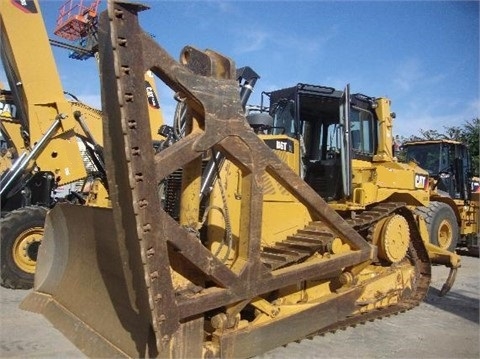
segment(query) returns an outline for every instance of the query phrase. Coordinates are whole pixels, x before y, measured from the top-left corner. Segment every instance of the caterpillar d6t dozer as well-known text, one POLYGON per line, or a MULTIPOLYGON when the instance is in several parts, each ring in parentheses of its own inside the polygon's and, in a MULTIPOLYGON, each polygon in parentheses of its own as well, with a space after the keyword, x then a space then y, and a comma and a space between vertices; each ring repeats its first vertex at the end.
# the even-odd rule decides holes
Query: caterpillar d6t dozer
POLYGON ((410 309, 423 300, 429 286, 431 270, 428 254, 411 210, 405 206, 384 206, 360 227, 342 217, 255 133, 246 120, 232 61, 213 51, 185 47, 177 63, 139 27, 138 14, 145 7, 125 2, 108 2, 108 12, 100 17, 100 62, 104 119, 104 149, 112 209, 59 204, 47 214, 44 239, 40 247, 34 290, 22 303, 22 308, 41 313, 85 354, 94 357, 158 357, 167 358, 250 357, 289 342, 410 309), (157 153, 152 149, 143 74, 148 68, 185 101, 187 110, 185 136, 157 153), (202 193, 202 187, 210 177, 203 164, 220 158, 238 172, 238 181, 225 183, 220 177, 213 183, 221 189, 202 193), (368 240, 371 230, 383 232, 376 243, 368 240), (167 207, 177 195, 177 216, 167 207), (180 177, 178 192, 167 184, 180 177), (232 192, 239 207, 227 207, 232 192), (213 204, 213 196, 225 197, 220 205, 213 204), (234 222, 239 222, 238 232, 231 229, 234 222), (212 219, 220 213, 224 221, 212 219))

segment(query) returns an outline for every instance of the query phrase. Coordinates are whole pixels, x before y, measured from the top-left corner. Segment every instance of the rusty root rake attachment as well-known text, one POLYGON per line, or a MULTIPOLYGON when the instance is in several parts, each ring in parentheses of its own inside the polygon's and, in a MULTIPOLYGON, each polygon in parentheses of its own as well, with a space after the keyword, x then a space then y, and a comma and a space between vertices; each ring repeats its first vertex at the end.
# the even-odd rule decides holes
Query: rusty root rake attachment
POLYGON ((91 208, 68 205, 56 206, 47 217, 45 238, 39 256, 35 290, 22 304, 24 308, 42 313, 86 354, 95 357, 200 357, 208 355, 227 357, 248 357, 305 336, 333 324, 346 317, 355 310, 355 298, 360 295, 361 288, 354 288, 307 307, 270 325, 251 327, 232 326, 238 313, 249 303, 260 296, 314 278, 319 280, 336 277, 343 269, 374 259, 376 254, 372 247, 264 144, 246 123, 239 97, 233 61, 212 51, 201 52, 190 47, 183 49, 180 62, 175 61, 139 27, 137 15, 145 7, 125 2, 108 2, 108 13, 100 18, 100 59, 104 121, 105 150, 112 209, 91 208), (178 222, 163 210, 157 184, 181 167, 185 182, 183 196, 191 194, 190 211, 198 213, 198 197, 202 158, 212 150, 220 152, 242 172, 241 224, 236 259, 233 265, 225 266, 182 221, 178 222), (314 221, 320 222, 336 237, 349 244, 351 252, 315 258, 272 270, 261 259, 263 181, 266 173, 272 177, 306 207, 314 221), (152 148, 144 86, 144 72, 149 69, 187 102, 190 113, 187 136, 155 155, 152 148), (204 335, 206 319, 224 312, 224 322, 214 336, 206 341, 204 335))

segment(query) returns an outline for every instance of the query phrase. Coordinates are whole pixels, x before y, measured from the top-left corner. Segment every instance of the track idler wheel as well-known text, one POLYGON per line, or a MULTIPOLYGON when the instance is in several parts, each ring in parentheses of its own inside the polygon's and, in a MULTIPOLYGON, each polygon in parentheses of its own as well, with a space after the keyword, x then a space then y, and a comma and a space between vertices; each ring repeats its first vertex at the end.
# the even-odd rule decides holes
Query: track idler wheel
POLYGON ((398 214, 394 214, 378 223, 375 232, 376 243, 378 246, 378 257, 391 263, 398 263, 404 258, 407 253, 410 241, 410 229, 407 220, 402 216, 398 214))

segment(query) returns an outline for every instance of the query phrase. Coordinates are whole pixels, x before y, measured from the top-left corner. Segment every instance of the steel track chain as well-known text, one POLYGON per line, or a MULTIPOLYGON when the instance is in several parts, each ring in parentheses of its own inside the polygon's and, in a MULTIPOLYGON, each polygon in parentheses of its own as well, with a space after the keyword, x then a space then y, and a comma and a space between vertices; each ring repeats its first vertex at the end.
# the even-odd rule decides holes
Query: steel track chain
MULTIPOLYGON (((345 329, 349 327, 354 327, 359 324, 364 324, 368 321, 372 321, 405 312, 419 305, 426 295, 430 284, 430 261, 415 224, 409 222, 411 232, 415 236, 414 240, 410 243, 408 254, 408 260, 414 264, 415 270, 414 287, 410 295, 406 296, 398 303, 382 308, 376 308, 369 312, 356 314, 344 320, 322 329, 305 337, 296 341, 299 342, 304 339, 311 339, 316 336, 345 329)), ((356 217, 345 220, 359 232, 363 232, 367 239, 371 238, 373 228, 375 223, 395 213, 403 215, 410 212, 405 206, 405 203, 382 203, 359 214, 356 217)), ((325 226, 318 222, 312 222, 305 229, 315 228, 316 231, 333 235, 325 226)), ((297 256, 295 263, 306 259, 305 256, 297 256)), ((303 237, 297 233, 294 237, 297 239, 303 237)), ((293 264, 294 260, 293 258, 289 264, 293 264)), ((279 246, 278 242, 275 246, 279 246)))

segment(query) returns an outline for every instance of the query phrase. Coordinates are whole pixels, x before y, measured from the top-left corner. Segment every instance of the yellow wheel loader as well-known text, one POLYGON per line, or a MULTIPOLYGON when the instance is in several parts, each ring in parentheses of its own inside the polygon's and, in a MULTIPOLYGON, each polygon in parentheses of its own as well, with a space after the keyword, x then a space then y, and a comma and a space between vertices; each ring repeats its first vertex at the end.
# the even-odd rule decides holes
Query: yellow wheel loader
POLYGON ((478 193, 479 189, 478 178, 474 177, 471 168, 471 159, 467 146, 459 141, 447 140, 420 140, 403 143, 403 148, 407 161, 413 161, 429 172, 430 179, 431 201, 427 207, 420 207, 416 210, 427 222, 432 243, 451 251, 458 247, 465 248, 472 254, 478 256, 479 222, 479 200, 478 193))
POLYGON ((93 160, 92 168, 99 174, 98 178, 105 183, 101 152, 94 145, 102 140, 100 111, 94 109, 77 101, 66 99, 59 77, 38 3, 34 1, 1 1, 0 6, 0 48, 2 65, 8 80, 10 90, 1 89, 2 108, 10 111, 2 111, 0 130, 11 156, 11 163, 3 169, 0 182, 1 202, 1 249, 0 253, 1 285, 10 288, 28 288, 32 287, 38 248, 43 235, 43 224, 47 210, 60 200, 55 193, 58 188, 88 178, 86 154, 93 160), (82 145, 87 149, 83 152, 82 145))
MULTIPOLYGON (((108 12, 100 16, 99 46, 103 113, 105 161, 112 208, 99 208, 58 203, 47 215, 44 239, 40 247, 34 290, 22 303, 21 308, 41 313, 89 357, 225 358, 250 357, 292 341, 412 309, 422 301, 429 287, 431 272, 429 255, 413 210, 405 203, 428 201, 423 182, 429 174, 414 166, 410 166, 410 177, 399 178, 395 191, 387 186, 374 189, 366 179, 384 181, 387 172, 405 171, 404 167, 394 163, 374 171, 370 161, 362 162, 363 168, 351 184, 332 180, 326 193, 299 176, 301 139, 294 137, 296 128, 277 124, 280 133, 269 139, 261 137, 248 122, 239 91, 234 61, 216 52, 185 47, 178 63, 139 26, 138 13, 146 8, 138 3, 108 2, 108 12), (153 151, 145 93, 142 89, 143 72, 150 70, 183 100, 186 107, 183 135, 160 151, 153 151), (338 214, 347 210, 338 195, 349 188, 360 213, 348 217, 338 214), (326 201, 338 201, 338 210, 326 201), (179 201, 174 207, 167 206, 169 201, 179 201)), ((338 97, 351 97, 338 93, 337 97, 320 97, 332 106, 331 114, 349 132, 347 107, 338 115, 338 97)), ((331 154, 348 161, 346 145, 331 154)), ((333 171, 337 157, 326 157, 324 165, 333 171)), ((388 114, 379 114, 382 126, 388 114)))
MULTIPOLYGON (((2 152, 0 187, 2 216, 0 225, 1 235, 0 263, 1 267, 1 285, 9 288, 24 289, 32 287, 39 245, 43 237, 43 224, 48 209, 63 201, 77 202, 85 205, 107 207, 109 202, 103 157, 103 141, 100 111, 82 103, 72 96, 67 98, 62 87, 39 4, 36 0, 21 1, 0 1, 0 49, 2 65, 8 80, 10 91, 0 87, 0 133, 5 142, 2 152), (72 189, 62 194, 60 190, 70 185, 72 189)), ((162 121, 154 85, 146 74, 144 87, 150 95, 148 99, 150 119, 157 129, 162 121)))

